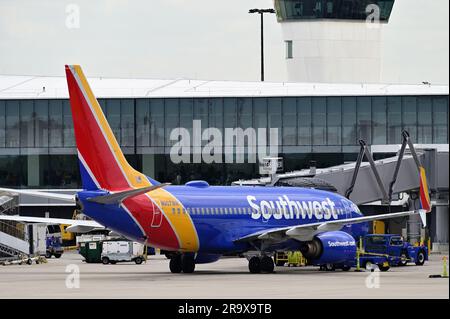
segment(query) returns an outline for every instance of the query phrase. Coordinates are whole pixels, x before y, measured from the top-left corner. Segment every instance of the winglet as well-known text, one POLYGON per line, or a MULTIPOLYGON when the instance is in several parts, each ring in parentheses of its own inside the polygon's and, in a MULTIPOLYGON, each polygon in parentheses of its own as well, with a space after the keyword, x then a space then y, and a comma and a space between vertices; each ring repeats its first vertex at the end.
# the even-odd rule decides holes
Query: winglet
POLYGON ((432 207, 430 198, 429 193, 426 176, 425 170, 422 166, 419 168, 420 172, 420 177, 419 175, 420 181, 420 191, 419 189, 420 197, 420 201, 421 209, 425 211, 426 213, 431 212, 432 207))
POLYGON ((419 209, 419 213, 422 223, 424 229, 427 225, 426 216, 427 211, 423 209, 419 209))

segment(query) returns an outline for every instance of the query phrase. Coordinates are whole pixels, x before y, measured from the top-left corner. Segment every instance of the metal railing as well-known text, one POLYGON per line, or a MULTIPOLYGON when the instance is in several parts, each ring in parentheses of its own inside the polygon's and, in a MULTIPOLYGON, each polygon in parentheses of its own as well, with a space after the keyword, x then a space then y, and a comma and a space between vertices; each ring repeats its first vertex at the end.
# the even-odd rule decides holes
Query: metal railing
POLYGON ((15 222, 11 221, 12 222, 6 221, 1 221, 0 224, 0 232, 2 232, 9 235, 22 240, 26 240, 26 235, 25 226, 26 225, 15 222))

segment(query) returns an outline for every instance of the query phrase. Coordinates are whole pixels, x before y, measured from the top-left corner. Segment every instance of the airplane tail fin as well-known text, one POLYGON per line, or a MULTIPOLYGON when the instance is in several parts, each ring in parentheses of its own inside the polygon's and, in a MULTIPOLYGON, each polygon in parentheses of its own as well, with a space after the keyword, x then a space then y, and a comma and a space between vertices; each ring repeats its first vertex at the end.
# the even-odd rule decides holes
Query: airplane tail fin
POLYGON ((81 175, 82 177, 83 189, 91 190, 100 189, 111 191, 116 191, 150 186, 158 183, 132 168, 126 160, 99 104, 93 93, 81 68, 79 65, 66 65, 65 68, 70 98, 70 102, 72 114, 81 175))
POLYGON ((426 176, 425 170, 422 166, 419 168, 420 172, 420 177, 419 175, 420 181, 420 188, 419 192, 420 196, 420 203, 421 209, 425 210, 427 213, 431 211, 432 207, 429 192, 426 176))

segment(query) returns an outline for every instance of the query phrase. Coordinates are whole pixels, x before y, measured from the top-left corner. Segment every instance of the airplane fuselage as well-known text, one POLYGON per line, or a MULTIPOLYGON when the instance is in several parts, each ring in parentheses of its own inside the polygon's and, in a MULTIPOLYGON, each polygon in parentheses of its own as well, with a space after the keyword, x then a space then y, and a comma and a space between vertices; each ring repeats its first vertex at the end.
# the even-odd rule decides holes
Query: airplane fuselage
MULTIPOLYGON (((319 190, 293 187, 208 186, 205 182, 198 181, 182 186, 168 186, 163 189, 124 200, 121 205, 102 205, 89 202, 86 198, 99 196, 99 191, 81 191, 78 196, 83 204, 84 213, 110 229, 123 234, 128 238, 146 243, 151 246, 172 251, 214 253, 219 254, 252 250, 250 243, 235 241, 246 235, 270 229, 357 217, 362 216, 358 208, 354 203, 338 194, 319 190)), ((356 224, 345 226, 342 230, 356 237, 367 233, 367 224, 356 224)), ((278 249, 294 248, 298 242, 287 240, 278 249)))

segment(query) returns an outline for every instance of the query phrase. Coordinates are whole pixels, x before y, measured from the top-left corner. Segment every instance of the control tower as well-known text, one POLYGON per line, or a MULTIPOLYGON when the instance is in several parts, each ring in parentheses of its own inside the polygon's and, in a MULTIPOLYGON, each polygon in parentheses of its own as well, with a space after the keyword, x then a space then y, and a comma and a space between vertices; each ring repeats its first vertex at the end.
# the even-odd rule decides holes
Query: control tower
POLYGON ((449 30, 449 0, 278 0, 274 0, 278 20, 281 25, 286 48, 286 65, 289 82, 363 83, 410 84, 449 84, 448 62, 449 50, 448 44, 449 30))

